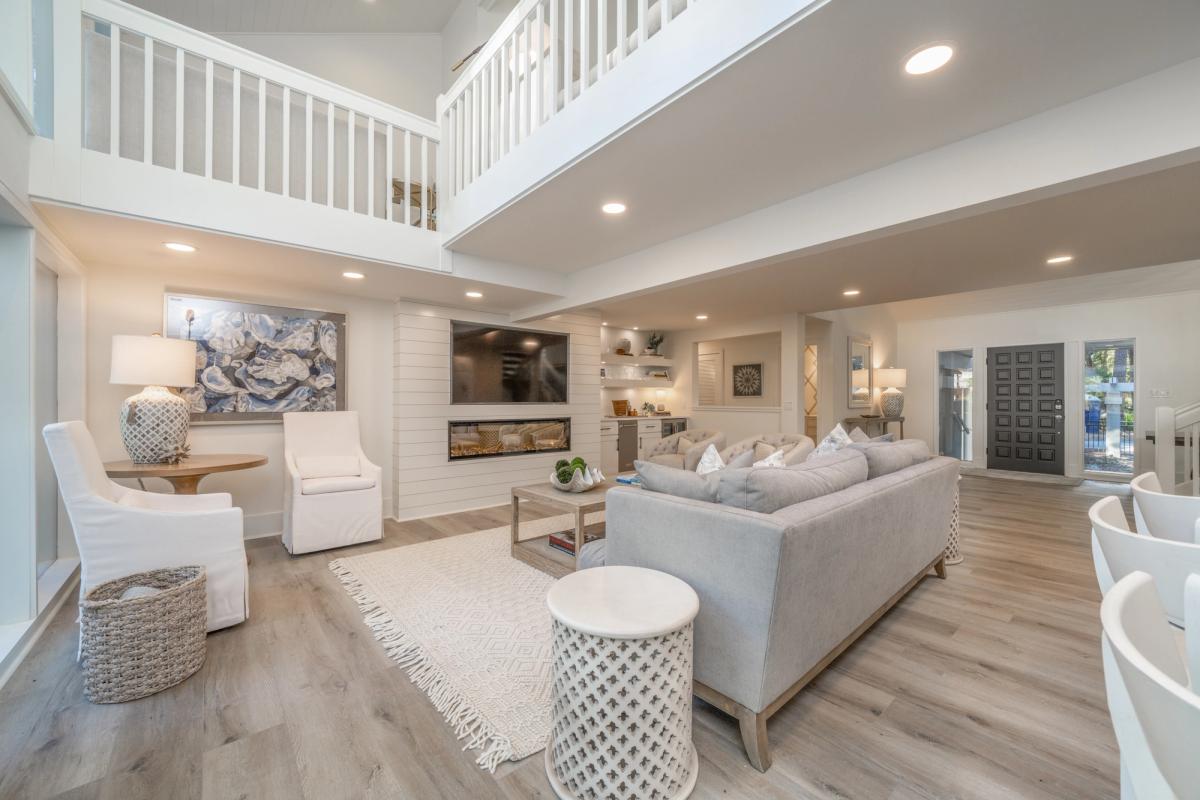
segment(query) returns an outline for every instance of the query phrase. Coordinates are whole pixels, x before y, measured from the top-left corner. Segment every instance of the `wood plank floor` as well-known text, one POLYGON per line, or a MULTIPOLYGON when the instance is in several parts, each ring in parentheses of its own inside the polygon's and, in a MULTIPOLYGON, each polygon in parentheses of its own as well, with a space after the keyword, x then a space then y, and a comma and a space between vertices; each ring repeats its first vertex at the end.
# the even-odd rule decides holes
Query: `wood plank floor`
MULTIPOLYGON (((1092 571, 1086 508, 1100 496, 1129 490, 1100 483, 1068 487, 969 477, 962 481, 963 564, 949 568, 949 580, 926 579, 769 723, 775 764, 766 775, 753 771, 743 756, 735 721, 696 701, 695 738, 702 763, 694 798, 1116 798, 1118 757, 1105 706, 1099 651, 1098 594, 1092 571)), ((337 553, 289 557, 275 538, 251 542, 251 620, 209 637, 208 662, 191 680, 158 695, 125 705, 93 706, 82 698, 82 678, 74 660, 77 631, 73 606, 64 608, 0 696, 0 798, 306 798, 317 800, 340 798, 551 798, 539 754, 490 775, 477 769, 427 700, 385 655, 326 565, 337 553)), ((348 549, 357 553, 507 524, 509 509, 502 507, 387 526, 385 542, 348 549)))

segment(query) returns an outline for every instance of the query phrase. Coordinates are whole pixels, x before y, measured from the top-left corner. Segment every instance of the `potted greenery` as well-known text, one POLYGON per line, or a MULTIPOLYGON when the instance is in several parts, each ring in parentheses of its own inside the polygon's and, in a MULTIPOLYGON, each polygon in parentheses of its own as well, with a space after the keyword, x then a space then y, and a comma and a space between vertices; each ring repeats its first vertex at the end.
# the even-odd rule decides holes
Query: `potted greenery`
POLYGON ((647 340, 647 346, 642 353, 645 355, 661 355, 658 350, 665 338, 661 332, 654 331, 649 334, 647 340))

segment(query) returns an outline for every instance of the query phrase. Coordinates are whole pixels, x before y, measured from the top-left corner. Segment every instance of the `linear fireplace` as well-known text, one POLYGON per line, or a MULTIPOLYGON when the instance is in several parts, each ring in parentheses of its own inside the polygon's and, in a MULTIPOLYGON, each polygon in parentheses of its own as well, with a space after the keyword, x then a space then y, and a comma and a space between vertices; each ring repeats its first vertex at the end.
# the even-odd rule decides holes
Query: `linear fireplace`
POLYGON ((570 450, 570 417, 554 418, 499 420, 474 420, 452 421, 448 422, 448 459, 452 461, 479 458, 565 451, 570 450))

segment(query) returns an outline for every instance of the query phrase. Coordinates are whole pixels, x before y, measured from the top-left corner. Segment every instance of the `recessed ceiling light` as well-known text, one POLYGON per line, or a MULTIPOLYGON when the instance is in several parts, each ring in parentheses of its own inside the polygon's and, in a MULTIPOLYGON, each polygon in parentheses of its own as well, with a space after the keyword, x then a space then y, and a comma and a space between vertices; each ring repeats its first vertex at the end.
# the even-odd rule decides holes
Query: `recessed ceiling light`
POLYGON ((356 272, 352 271, 347 271, 342 273, 343 277, 354 280, 361 280, 365 277, 363 273, 356 272))
POLYGON ((636 331, 639 330, 638 326, 634 326, 633 325, 632 330, 636 331))
POLYGON ((948 44, 941 43, 923 47, 909 56, 904 65, 905 72, 914 75, 923 75, 934 71, 945 65, 953 57, 954 49, 948 44))
POLYGON ((167 249, 177 252, 189 253, 194 252, 196 248, 193 246, 185 243, 175 242, 165 242, 164 245, 167 249))
POLYGON ((708 319, 708 316, 705 314, 698 314, 700 315, 696 315, 695 319, 703 321, 708 319))
POLYGON ((605 320, 603 323, 602 321, 602 326, 608 326, 608 324, 605 320))
POLYGON ((626 211, 626 205, 619 202, 609 202, 602 205, 601 209, 605 214, 614 215, 621 214, 626 211))
POLYGON ((467 291, 465 294, 466 297, 474 299, 478 299, 483 297, 482 293, 478 291, 467 291))
POLYGON ((848 289, 843 291, 843 295, 848 297, 857 296, 861 294, 861 290, 855 289, 848 289))
POLYGON ((1070 262, 1074 259, 1072 255, 1065 254, 1063 255, 1055 256, 1047 259, 1045 264, 1052 265, 1056 265, 1070 262))

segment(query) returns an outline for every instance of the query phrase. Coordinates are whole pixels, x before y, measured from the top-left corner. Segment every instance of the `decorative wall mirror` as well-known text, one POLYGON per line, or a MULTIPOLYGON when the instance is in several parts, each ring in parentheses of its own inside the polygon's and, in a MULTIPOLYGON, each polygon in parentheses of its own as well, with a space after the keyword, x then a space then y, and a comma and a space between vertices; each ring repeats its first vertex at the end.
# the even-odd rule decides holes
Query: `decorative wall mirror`
POLYGON ((871 409, 873 394, 872 369, 872 344, 870 340, 853 337, 848 337, 848 396, 847 407, 871 409))

